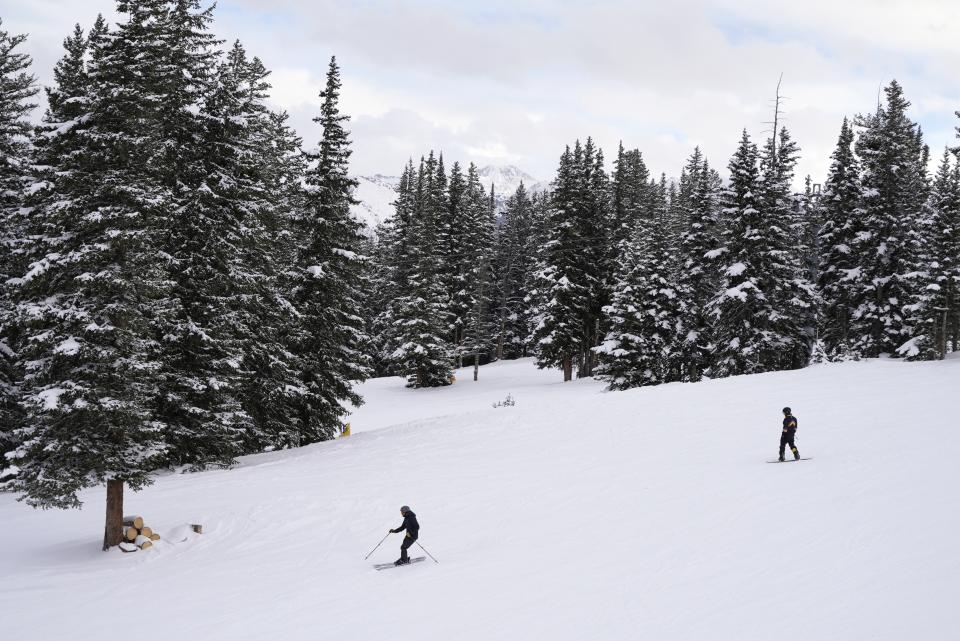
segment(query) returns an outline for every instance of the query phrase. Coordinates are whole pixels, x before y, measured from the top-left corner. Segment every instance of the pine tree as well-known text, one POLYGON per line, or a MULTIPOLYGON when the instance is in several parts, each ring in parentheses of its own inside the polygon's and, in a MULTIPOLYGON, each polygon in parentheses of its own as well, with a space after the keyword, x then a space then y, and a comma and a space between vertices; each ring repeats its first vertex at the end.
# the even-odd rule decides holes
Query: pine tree
MULTIPOLYGON (((431 151, 426 161, 422 161, 416 177, 416 186, 412 188, 412 205, 405 231, 403 260, 406 269, 400 294, 393 302, 388 316, 396 327, 395 348, 390 355, 398 371, 406 376, 410 387, 433 387, 451 384, 453 357, 452 350, 447 338, 449 323, 447 291, 442 278, 444 268, 438 238, 442 230, 442 221, 437 220, 444 207, 444 184, 439 180, 438 162, 431 151)), ((398 216, 402 206, 398 198, 398 216)))
POLYGON ((473 356, 475 381, 480 361, 490 358, 496 334, 494 311, 495 290, 494 271, 495 202, 493 198, 488 198, 480 181, 476 166, 471 162, 467 174, 463 207, 464 230, 460 243, 463 248, 465 281, 464 290, 469 293, 464 321, 464 335, 463 350, 473 356))
POLYGON ((497 248, 495 262, 497 276, 495 299, 497 326, 497 359, 521 358, 528 355, 529 319, 530 315, 527 293, 536 265, 536 258, 534 206, 525 187, 521 182, 514 194, 508 198, 502 217, 502 223, 497 233, 497 248))
POLYGON ((894 354, 910 337, 908 314, 903 308, 912 301, 914 284, 909 276, 916 248, 915 234, 923 188, 923 151, 918 142, 919 129, 907 116, 908 103, 899 84, 894 80, 885 90, 886 104, 878 107, 874 114, 858 118, 857 123, 862 129, 855 146, 862 165, 862 183, 863 230, 852 250, 859 262, 859 275, 851 291, 851 304, 854 310, 851 320, 851 331, 856 341, 854 349, 859 356, 875 357, 882 353, 894 354))
POLYGON ((416 171, 411 160, 405 165, 397 187, 397 197, 393 204, 395 213, 378 227, 376 235, 376 252, 373 257, 371 295, 367 300, 372 309, 371 329, 373 357, 377 375, 394 375, 399 373, 394 355, 402 340, 397 320, 399 309, 397 302, 408 286, 408 278, 411 267, 411 253, 409 249, 410 227, 415 211, 415 195, 416 171))
POLYGON ((641 216, 649 216, 652 202, 649 186, 650 175, 639 150, 624 150, 621 142, 611 181, 611 208, 608 227, 608 240, 610 248, 610 263, 615 264, 618 260, 618 256, 631 241, 641 216))
MULTIPOLYGON (((304 193, 300 186, 305 168, 300 139, 289 126, 287 113, 267 112, 265 124, 260 118, 245 142, 243 157, 257 159, 257 181, 260 197, 254 197, 256 221, 260 227, 257 234, 251 234, 244 246, 247 259, 245 278, 247 294, 242 300, 245 313, 243 345, 244 357, 241 396, 245 410, 253 420, 254 430, 245 435, 243 449, 247 452, 288 447, 300 442, 301 359, 294 349, 293 339, 298 333, 290 328, 299 328, 301 319, 292 300, 299 240, 307 235, 301 234, 304 193)), ((262 77, 262 64, 255 58, 250 73, 251 80, 262 77)))
POLYGON ((850 354, 854 337, 851 333, 851 321, 855 309, 850 295, 862 278, 862 270, 858 267, 860 258, 855 252, 863 231, 862 195, 859 162, 853 152, 854 131, 845 117, 836 148, 832 155, 832 162, 821 200, 823 221, 818 237, 821 253, 817 282, 822 302, 822 311, 820 317, 820 337, 828 359, 844 359, 850 354))
MULTIPOLYGON (((916 282, 913 301, 906 309, 911 316, 914 336, 899 352, 903 355, 915 360, 932 360, 944 357, 948 350, 951 323, 955 323, 958 312, 957 290, 960 283, 960 242, 960 170, 956 165, 951 168, 951 154, 946 148, 933 182, 931 196, 924 206, 918 224, 921 241, 913 276, 916 282)), ((955 333, 952 347, 956 348, 955 333)))
POLYGON ((465 348, 464 344, 467 318, 473 306, 474 293, 469 276, 471 266, 469 261, 471 236, 470 221, 465 210, 466 181, 458 162, 454 162, 447 185, 446 203, 448 208, 441 214, 445 231, 441 238, 442 246, 440 250, 444 257, 447 268, 445 275, 450 316, 450 341, 455 351, 456 366, 461 367, 465 348))
POLYGON ((152 164, 157 170, 156 179, 168 186, 173 220, 164 251, 171 263, 171 292, 156 320, 163 339, 156 417, 164 424, 172 464, 228 465, 243 452, 244 435, 252 430, 252 421, 241 404, 244 316, 248 311, 236 303, 250 300, 247 284, 256 277, 248 273, 244 243, 260 229, 252 212, 257 206, 257 173, 246 158, 249 135, 262 115, 254 103, 263 99, 262 77, 250 77, 251 67, 241 46, 235 45, 221 64, 214 66, 210 10, 200 11, 196 3, 180 1, 171 6, 164 38, 173 43, 165 54, 170 72, 160 75, 159 89, 170 97, 159 110, 160 129, 166 139, 152 164))
POLYGON ((802 315, 812 303, 812 291, 800 273, 789 227, 792 204, 790 190, 797 149, 782 129, 779 133, 780 147, 775 146, 775 138, 771 138, 765 147, 761 169, 758 165, 759 153, 744 130, 737 152, 730 162, 730 185, 724 197, 724 217, 726 221, 721 251, 724 265, 718 294, 708 305, 708 313, 714 318, 717 346, 710 375, 722 376, 778 370, 805 366, 809 357, 813 331, 802 324, 802 315))
POLYGON ((18 342, 12 316, 12 293, 6 283, 22 267, 24 250, 22 242, 26 226, 19 207, 30 179, 29 160, 30 151, 29 140, 30 128, 28 117, 35 105, 31 101, 37 92, 35 78, 27 72, 31 64, 30 56, 17 50, 26 40, 26 35, 11 35, 3 29, 0 20, 0 479, 8 463, 5 456, 13 447, 12 427, 20 421, 20 414, 17 401, 19 393, 16 370, 17 355, 14 351, 18 342))
POLYGON ((683 302, 684 312, 678 347, 681 353, 685 380, 699 381, 710 362, 713 345, 712 324, 706 312, 707 306, 717 292, 719 277, 716 265, 719 258, 719 202, 722 186, 721 178, 696 149, 688 162, 686 175, 691 176, 690 195, 687 203, 686 228, 679 238, 677 251, 679 267, 677 279, 677 291, 683 302))
POLYGON ((43 220, 44 233, 33 236, 32 266, 17 280, 17 321, 24 358, 32 364, 24 379, 23 398, 28 418, 17 434, 16 464, 21 468, 15 485, 30 505, 45 507, 79 506, 78 490, 107 482, 107 508, 104 549, 119 542, 123 485, 137 489, 149 483, 151 473, 168 459, 162 428, 151 413, 157 396, 158 348, 152 321, 168 296, 164 265, 158 258, 169 223, 170 190, 155 178, 161 168, 153 166, 166 142, 159 92, 162 78, 170 72, 164 58, 169 52, 162 44, 169 22, 164 2, 118 3, 118 9, 127 16, 113 32, 99 34, 90 44, 91 57, 85 94, 76 104, 85 104, 84 116, 55 132, 71 152, 60 156, 50 184, 44 188, 37 218, 43 220))
POLYGON ((675 253, 671 228, 669 188, 664 175, 657 188, 652 218, 641 218, 636 228, 633 242, 629 245, 611 303, 604 310, 610 318, 611 329, 602 345, 596 350, 600 357, 599 374, 610 383, 610 389, 622 389, 642 385, 650 385, 679 380, 681 371, 678 348, 684 304, 675 287, 673 262, 675 253))
POLYGON ((172 463, 196 461, 225 465, 243 453, 292 444, 271 432, 289 430, 294 417, 283 414, 284 424, 263 425, 271 413, 263 400, 297 384, 286 367, 280 381, 261 368, 254 373, 246 368, 262 363, 261 349, 282 356, 284 347, 263 330, 277 324, 266 322, 274 313, 268 292, 278 270, 269 229, 276 195, 269 187, 273 120, 264 103, 269 86, 264 79, 268 73, 258 59, 249 60, 242 46, 236 42, 216 71, 215 78, 200 113, 203 127, 195 145, 198 180, 182 198, 177 227, 169 237, 168 253, 176 266, 173 274, 174 294, 164 316, 164 358, 161 376, 162 395, 156 411, 166 426, 166 440, 175 454, 172 463))
POLYGON ((584 148, 583 179, 584 202, 580 220, 582 244, 580 258, 589 300, 583 321, 583 345, 578 366, 577 377, 591 376, 596 362, 596 353, 593 349, 601 344, 607 329, 602 310, 610 302, 611 294, 608 284, 612 278, 613 266, 606 261, 609 252, 607 235, 609 211, 608 201, 610 185, 604 166, 603 150, 595 149, 592 139, 588 138, 584 148))
POLYGON ((357 252, 362 241, 360 224, 352 217, 348 207, 356 202, 351 194, 357 183, 348 175, 348 164, 351 153, 348 135, 343 125, 349 118, 339 112, 340 78, 337 62, 333 57, 329 65, 320 115, 313 119, 322 126, 323 133, 318 149, 307 156, 310 162, 305 178, 304 221, 306 242, 298 257, 293 299, 303 324, 293 344, 302 359, 299 425, 299 445, 333 438, 341 429, 340 419, 346 412, 344 401, 358 406, 363 401, 353 389, 353 382, 365 380, 369 371, 363 348, 365 340, 361 310, 364 258, 357 252))
POLYGON ((807 220, 808 211, 799 207, 793 192, 794 169, 799 155, 798 147, 785 127, 781 127, 778 137, 770 137, 761 160, 761 186, 763 211, 766 222, 763 272, 766 276, 765 290, 775 309, 768 321, 768 330, 776 346, 776 355, 771 362, 773 369, 793 369, 808 365, 816 335, 816 291, 808 278, 804 258, 814 248, 806 246, 807 228, 816 226, 816 219, 807 220))
POLYGON ((586 187, 584 179, 584 150, 578 141, 572 152, 568 146, 561 157, 552 197, 548 221, 549 236, 542 250, 532 295, 536 308, 532 333, 537 365, 541 367, 561 367, 565 381, 572 380, 573 366, 590 346, 585 340, 585 331, 590 321, 591 299, 594 284, 589 273, 584 268, 585 247, 590 241, 583 236, 584 194, 586 187))

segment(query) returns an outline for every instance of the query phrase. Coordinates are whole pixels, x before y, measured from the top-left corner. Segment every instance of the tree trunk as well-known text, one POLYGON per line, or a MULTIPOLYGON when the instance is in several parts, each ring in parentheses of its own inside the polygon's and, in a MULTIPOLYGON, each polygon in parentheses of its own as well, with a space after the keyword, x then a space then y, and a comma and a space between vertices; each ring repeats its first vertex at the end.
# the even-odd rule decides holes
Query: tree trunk
POLYGON ((124 481, 115 479, 107 480, 107 491, 106 510, 105 529, 103 545, 103 550, 106 551, 111 547, 119 545, 123 538, 123 493, 124 481))
POLYGON ((563 368, 564 382, 572 381, 572 373, 573 365, 571 357, 568 356, 563 359, 563 368))

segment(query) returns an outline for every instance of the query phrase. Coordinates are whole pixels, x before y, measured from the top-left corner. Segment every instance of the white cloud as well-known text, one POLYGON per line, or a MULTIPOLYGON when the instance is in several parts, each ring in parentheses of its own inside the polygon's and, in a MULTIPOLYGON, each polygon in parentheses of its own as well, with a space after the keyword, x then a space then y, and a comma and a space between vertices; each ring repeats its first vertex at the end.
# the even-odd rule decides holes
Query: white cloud
MULTIPOLYGON (((442 2, 438 0, 341 2, 336 0, 219 0, 214 28, 225 39, 238 38, 273 71, 273 101, 287 109, 308 145, 319 133, 312 121, 330 54, 336 54, 343 70, 343 109, 353 117, 354 167, 360 173, 397 173, 406 159, 439 148, 450 161, 514 162, 543 180, 551 177, 564 144, 591 134, 611 156, 619 141, 641 148, 651 170, 675 175, 693 146, 699 144, 715 166, 724 167, 745 126, 755 138, 763 137, 776 81, 784 73, 785 119, 805 154, 798 170, 822 181, 843 116, 873 109, 878 88, 895 76, 903 84, 933 148, 954 142, 952 111, 960 106, 960 42, 950 27, 960 20, 960 4, 950 0, 777 0, 683 0, 671 3, 618 0, 578 3, 559 0, 442 2)), ((71 0, 40 0, 3 10, 7 30, 30 31, 39 76, 48 80, 60 41, 75 21, 87 24, 114 4, 108 0, 85 0, 81 9, 71 0)))

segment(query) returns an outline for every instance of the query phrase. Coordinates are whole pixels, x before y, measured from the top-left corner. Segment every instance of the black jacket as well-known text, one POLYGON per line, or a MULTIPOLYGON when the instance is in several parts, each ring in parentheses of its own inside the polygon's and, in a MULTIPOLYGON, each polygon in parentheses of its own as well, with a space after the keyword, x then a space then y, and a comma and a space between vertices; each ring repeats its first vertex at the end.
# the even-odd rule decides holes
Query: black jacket
POLYGON ((408 538, 414 539, 418 538, 419 530, 419 524, 415 515, 412 511, 408 510, 404 516, 402 524, 397 528, 390 531, 396 533, 406 530, 408 538))
POLYGON ((795 433, 797 429, 797 419, 793 415, 789 415, 784 418, 783 423, 783 430, 791 433, 795 433))

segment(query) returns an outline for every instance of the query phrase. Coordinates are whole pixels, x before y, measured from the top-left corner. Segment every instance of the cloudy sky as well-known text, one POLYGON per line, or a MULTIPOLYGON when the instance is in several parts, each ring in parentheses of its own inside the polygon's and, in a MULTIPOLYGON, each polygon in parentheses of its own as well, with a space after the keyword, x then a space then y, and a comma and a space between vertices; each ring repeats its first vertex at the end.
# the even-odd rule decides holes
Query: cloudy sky
MULTIPOLYGON (((953 0, 691 0, 659 1, 469 0, 391 2, 374 0, 219 0, 214 30, 226 40, 239 39, 273 71, 273 101, 290 112, 294 123, 309 144, 319 136, 312 122, 328 58, 335 54, 343 69, 343 108, 353 117, 354 169, 359 174, 398 173, 407 158, 440 148, 447 159, 482 164, 515 164, 540 179, 550 179, 565 143, 591 135, 613 156, 618 142, 641 149, 651 170, 674 176, 693 147, 699 144, 713 164, 725 166, 744 127, 757 139, 768 134, 776 83, 782 72, 786 122, 804 151, 800 171, 822 181, 843 116, 873 110, 880 87, 894 77, 902 83, 936 156, 946 144, 955 144, 956 109, 960 109, 960 3, 953 0)), ((49 82, 62 40, 76 21, 87 27, 99 12, 115 17, 113 0, 0 0, 0 14, 8 31, 30 33, 29 47, 40 82, 49 82)))

